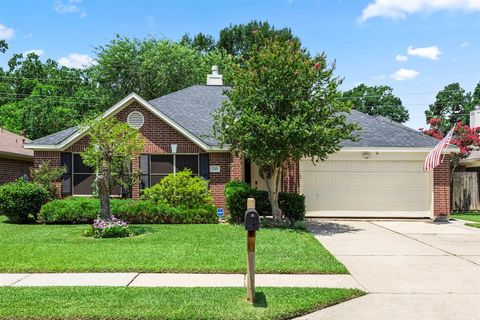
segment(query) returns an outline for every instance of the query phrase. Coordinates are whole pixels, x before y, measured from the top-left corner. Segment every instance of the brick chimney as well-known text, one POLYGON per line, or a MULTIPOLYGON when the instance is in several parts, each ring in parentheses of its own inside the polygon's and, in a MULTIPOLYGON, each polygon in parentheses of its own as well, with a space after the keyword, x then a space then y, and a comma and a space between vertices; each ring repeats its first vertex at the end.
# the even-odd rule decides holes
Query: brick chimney
POLYGON ((207 85, 210 86, 219 86, 223 85, 223 77, 218 71, 218 67, 217 65, 213 65, 211 69, 212 71, 212 73, 208 75, 207 76, 207 85))
POLYGON ((477 105, 474 110, 470 112, 470 124, 469 124, 471 128, 478 127, 480 127, 480 105, 477 105))

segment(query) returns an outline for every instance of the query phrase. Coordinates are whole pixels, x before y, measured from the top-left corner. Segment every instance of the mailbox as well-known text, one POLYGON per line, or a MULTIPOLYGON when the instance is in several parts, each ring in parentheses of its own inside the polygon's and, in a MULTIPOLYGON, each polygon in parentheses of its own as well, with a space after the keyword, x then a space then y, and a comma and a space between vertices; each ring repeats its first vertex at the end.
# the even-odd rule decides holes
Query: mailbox
POLYGON ((245 214, 245 229, 248 231, 255 231, 259 230, 260 224, 260 218, 258 212, 254 209, 247 209, 247 210, 245 214))

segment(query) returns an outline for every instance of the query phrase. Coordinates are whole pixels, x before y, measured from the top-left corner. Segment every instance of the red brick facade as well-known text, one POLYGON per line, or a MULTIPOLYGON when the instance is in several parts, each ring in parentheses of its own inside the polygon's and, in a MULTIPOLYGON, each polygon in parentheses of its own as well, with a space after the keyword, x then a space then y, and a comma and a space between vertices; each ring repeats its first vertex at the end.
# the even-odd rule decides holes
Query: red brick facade
POLYGON ((0 158, 0 184, 11 182, 21 177, 25 174, 29 174, 30 169, 33 165, 33 161, 21 160, 6 158, 0 158))
POLYGON ((450 201, 451 192, 450 191, 450 156, 446 155, 444 160, 439 166, 434 169, 433 178, 433 205, 434 219, 442 220, 446 220, 449 215, 451 210, 450 201))
POLYGON ((210 189, 212 193, 214 200, 215 206, 224 208, 226 207, 224 191, 225 184, 230 180, 238 180, 243 181, 244 167, 244 161, 240 157, 233 155, 229 153, 209 153, 209 161, 210 165, 216 165, 220 166, 220 172, 216 173, 210 173, 210 189))
POLYGON ((282 191, 285 192, 290 192, 299 193, 300 189, 300 181, 299 162, 297 161, 291 161, 285 167, 283 172, 282 183, 282 191))

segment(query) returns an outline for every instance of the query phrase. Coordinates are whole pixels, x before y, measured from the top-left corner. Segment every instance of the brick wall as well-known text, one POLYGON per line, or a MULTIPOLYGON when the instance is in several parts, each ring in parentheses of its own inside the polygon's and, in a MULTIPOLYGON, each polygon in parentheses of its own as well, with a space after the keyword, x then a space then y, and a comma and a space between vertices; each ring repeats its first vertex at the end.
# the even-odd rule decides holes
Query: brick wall
POLYGON ((226 205, 224 191, 225 184, 230 180, 243 180, 244 170, 244 161, 239 157, 233 155, 229 153, 209 153, 209 161, 210 165, 220 165, 220 173, 210 173, 210 188, 214 201, 215 206, 219 207, 226 208, 226 205))
POLYGON ((443 162, 439 166, 434 169, 433 176, 433 180, 434 214, 434 218, 441 217, 439 218, 446 217, 450 214, 450 156, 446 155, 443 162))
MULTIPOLYGON (((52 167, 60 167, 61 165, 61 153, 56 151, 34 151, 34 168, 38 168, 41 163, 49 161, 49 166, 52 167)), ((56 197, 60 198, 61 196, 61 182, 57 182, 55 183, 56 187, 56 194, 55 192, 56 197)))
POLYGON ((0 184, 11 182, 21 177, 25 174, 29 174, 30 169, 33 165, 33 161, 20 160, 7 158, 0 158, 0 184))
POLYGON ((175 129, 147 110, 136 102, 134 102, 117 114, 117 118, 121 121, 126 122, 128 115, 133 111, 140 111, 144 116, 145 121, 143 127, 139 130, 145 142, 143 153, 157 154, 162 153, 170 153, 170 144, 177 144, 177 153, 197 153, 206 152, 175 129))
POLYGON ((298 193, 300 189, 300 178, 299 165, 299 161, 290 161, 285 167, 283 172, 282 183, 282 191, 285 192, 289 192, 298 193))

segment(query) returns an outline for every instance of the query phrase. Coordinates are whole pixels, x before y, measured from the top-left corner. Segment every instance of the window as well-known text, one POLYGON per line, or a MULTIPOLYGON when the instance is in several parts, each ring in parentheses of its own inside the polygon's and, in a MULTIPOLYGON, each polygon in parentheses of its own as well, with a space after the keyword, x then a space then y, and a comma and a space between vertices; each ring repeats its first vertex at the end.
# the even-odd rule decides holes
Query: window
POLYGON ((154 185, 160 181, 161 179, 169 174, 174 172, 173 167, 174 155, 151 155, 150 174, 150 181, 151 185, 154 185))
POLYGON ((91 195, 93 191, 92 185, 95 180, 95 174, 92 168, 86 166, 83 162, 80 154, 73 154, 73 195, 91 195))
POLYGON ((198 154, 173 154, 154 155, 142 154, 140 157, 141 180, 140 185, 141 189, 147 188, 156 184, 163 178, 169 174, 184 170, 185 168, 189 168, 192 172, 192 174, 197 175, 199 174, 199 158, 198 154))
POLYGON ((187 168, 191 170, 194 175, 198 175, 198 155, 176 155, 175 163, 176 171, 177 172, 182 171, 187 168))

